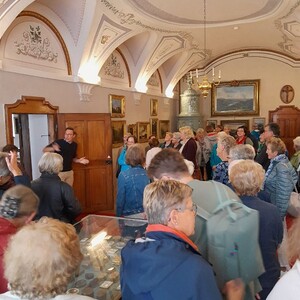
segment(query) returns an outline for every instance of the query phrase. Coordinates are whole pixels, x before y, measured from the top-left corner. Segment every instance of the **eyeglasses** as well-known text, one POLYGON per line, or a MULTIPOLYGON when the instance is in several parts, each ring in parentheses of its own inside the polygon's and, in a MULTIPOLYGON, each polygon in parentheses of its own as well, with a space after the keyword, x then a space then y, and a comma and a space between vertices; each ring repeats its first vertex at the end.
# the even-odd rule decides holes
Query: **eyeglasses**
POLYGON ((182 212, 186 210, 192 211, 196 217, 197 211, 197 206, 194 202, 191 208, 183 208, 185 209, 179 208, 174 209, 180 212, 182 212))

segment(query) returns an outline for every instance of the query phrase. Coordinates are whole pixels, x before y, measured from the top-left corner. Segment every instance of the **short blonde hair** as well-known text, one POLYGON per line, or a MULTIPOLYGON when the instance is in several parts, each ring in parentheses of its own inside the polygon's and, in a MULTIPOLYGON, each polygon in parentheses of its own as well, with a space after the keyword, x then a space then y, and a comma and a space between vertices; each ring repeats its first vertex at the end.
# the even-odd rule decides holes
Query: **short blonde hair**
POLYGON ((44 172, 52 174, 57 174, 63 170, 63 160, 62 156, 56 153, 49 152, 45 152, 39 161, 38 166, 40 173, 44 173, 44 172))
POLYGON ((167 132, 164 134, 166 135, 164 136, 169 135, 170 138, 173 138, 173 133, 171 132, 167 132))
POLYGON ((179 129, 180 133, 184 134, 187 139, 194 137, 194 134, 192 128, 189 126, 184 126, 180 128, 179 129))
POLYGON ((229 153, 230 149, 236 145, 236 143, 235 139, 231 136, 225 133, 225 136, 218 138, 218 145, 222 145, 226 154, 229 155, 229 153))
POLYGON ((293 141, 294 145, 297 150, 300 150, 300 136, 297 136, 293 141))
POLYGON ((4 256, 5 275, 10 285, 12 294, 18 295, 19 297, 29 299, 41 299, 50 298, 65 293, 69 281, 72 275, 79 265, 82 259, 78 237, 73 226, 54 219, 46 218, 41 218, 38 222, 27 225, 23 227, 14 235, 9 244, 4 256))
POLYGON ((174 180, 158 180, 146 186, 144 192, 143 204, 145 213, 146 213, 149 224, 161 224, 166 225, 171 211, 176 208, 185 209, 186 199, 192 195, 192 188, 187 185, 174 180))
POLYGON ((173 134, 173 138, 177 139, 178 140, 182 139, 181 138, 180 132, 174 132, 173 134))
POLYGON ((265 172, 262 166, 252 160, 242 160, 234 164, 230 169, 229 178, 232 185, 237 193, 237 194, 242 195, 255 196, 260 190, 264 180, 265 172))
POLYGON ((286 150, 286 146, 284 142, 279 138, 275 137, 273 137, 268 141, 266 143, 268 147, 269 144, 272 151, 273 152, 278 152, 278 156, 280 154, 284 154, 286 150))

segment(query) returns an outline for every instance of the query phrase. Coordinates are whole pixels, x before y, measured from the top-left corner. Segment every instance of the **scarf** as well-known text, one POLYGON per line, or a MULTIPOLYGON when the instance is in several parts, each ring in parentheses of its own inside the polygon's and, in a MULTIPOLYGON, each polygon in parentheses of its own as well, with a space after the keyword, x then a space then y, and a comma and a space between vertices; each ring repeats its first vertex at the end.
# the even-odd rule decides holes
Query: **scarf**
POLYGON ((171 233, 178 237, 188 244, 195 250, 199 252, 198 247, 182 232, 167 226, 160 224, 149 224, 147 227, 146 232, 152 232, 156 231, 165 232, 171 233))

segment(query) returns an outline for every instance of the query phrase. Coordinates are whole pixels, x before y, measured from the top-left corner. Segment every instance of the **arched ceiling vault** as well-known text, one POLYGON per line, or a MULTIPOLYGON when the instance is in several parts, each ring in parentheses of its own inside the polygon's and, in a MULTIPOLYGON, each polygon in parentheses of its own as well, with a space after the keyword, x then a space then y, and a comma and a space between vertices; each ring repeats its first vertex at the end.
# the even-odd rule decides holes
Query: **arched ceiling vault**
POLYGON ((160 71, 162 82, 164 89, 174 87, 180 78, 189 71, 197 68, 203 71, 207 68, 220 63, 221 59, 227 57, 233 53, 242 53, 256 51, 261 55, 265 54, 277 57, 285 57, 297 64, 300 59, 300 0, 246 0, 242 1, 236 0, 223 1, 215 0, 207 0, 206 14, 207 22, 207 53, 204 52, 203 9, 203 1, 195 0, 164 0, 49 0, 0 0, 0 38, 3 36, 17 16, 24 10, 35 11, 49 19, 60 32, 69 51, 74 80, 84 65, 92 61, 95 65, 95 72, 99 72, 107 59, 116 48, 120 49, 130 67, 130 71, 133 89, 138 81, 146 82, 156 70, 160 71))

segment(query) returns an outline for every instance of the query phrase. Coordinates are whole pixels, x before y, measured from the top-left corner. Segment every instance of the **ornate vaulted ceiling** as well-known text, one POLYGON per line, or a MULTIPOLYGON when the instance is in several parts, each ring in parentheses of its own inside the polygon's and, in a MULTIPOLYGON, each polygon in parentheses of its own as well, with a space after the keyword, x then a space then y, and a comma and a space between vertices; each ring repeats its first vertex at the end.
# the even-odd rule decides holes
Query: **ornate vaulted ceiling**
POLYGON ((231 0, 227 1, 207 0, 207 53, 204 52, 203 11, 203 1, 199 0, 89 0, 0 0, 0 38, 6 35, 16 18, 22 11, 33 12, 49 20, 61 35, 69 54, 73 80, 79 80, 83 69, 90 66, 89 72, 98 75, 105 62, 116 48, 129 66, 132 85, 132 89, 138 90, 144 86, 154 72, 158 69, 164 88, 164 92, 172 90, 180 78, 189 71, 198 68, 200 72, 211 66, 217 66, 223 60, 237 54, 266 56, 278 59, 283 57, 291 61, 291 64, 297 64, 300 59, 300 0, 231 0))

